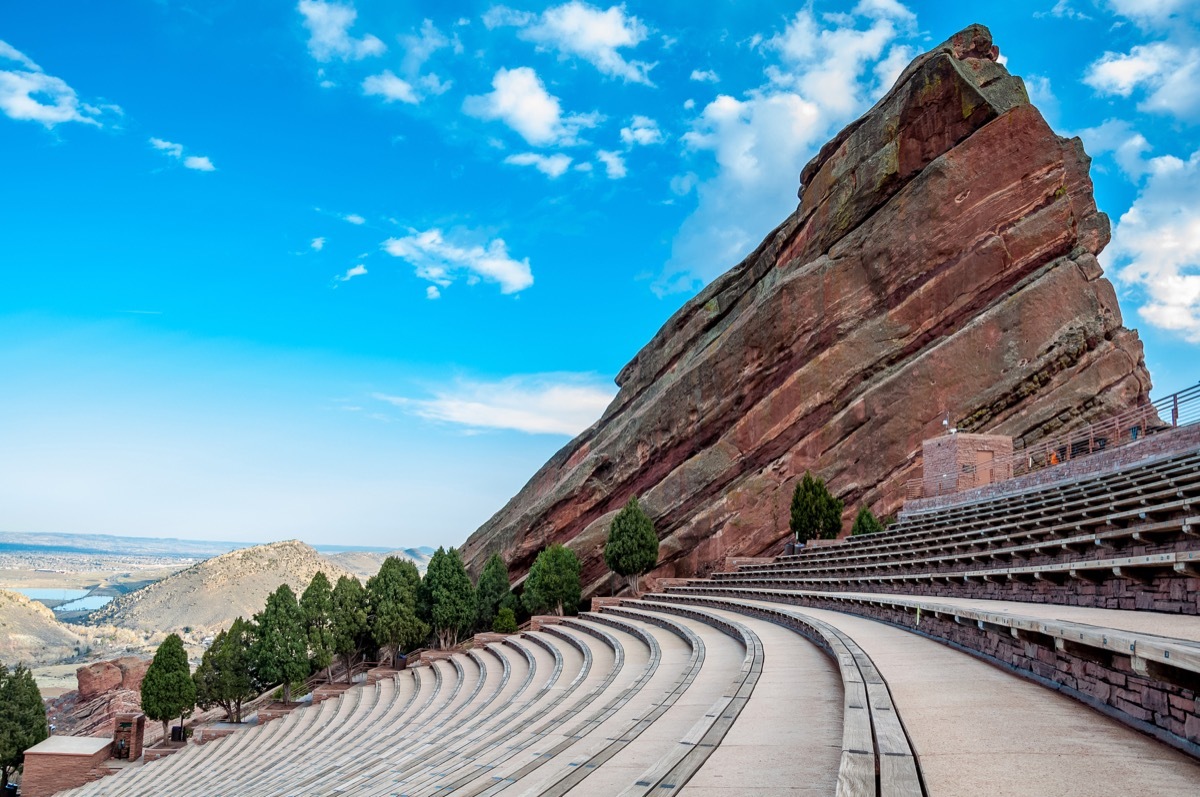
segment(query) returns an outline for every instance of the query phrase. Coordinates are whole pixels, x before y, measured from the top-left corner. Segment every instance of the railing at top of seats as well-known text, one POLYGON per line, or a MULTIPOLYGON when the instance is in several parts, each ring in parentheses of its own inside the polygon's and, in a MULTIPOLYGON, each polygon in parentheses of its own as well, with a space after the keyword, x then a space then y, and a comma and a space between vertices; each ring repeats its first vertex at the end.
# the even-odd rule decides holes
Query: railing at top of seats
POLYGON ((960 472, 928 476, 906 482, 906 498, 910 500, 951 494, 1063 464, 1102 451, 1113 450, 1149 436, 1200 422, 1200 383, 1184 390, 1126 411, 1110 418, 1073 431, 1039 441, 1015 452, 1011 456, 998 458, 989 463, 977 465, 963 465, 960 472))

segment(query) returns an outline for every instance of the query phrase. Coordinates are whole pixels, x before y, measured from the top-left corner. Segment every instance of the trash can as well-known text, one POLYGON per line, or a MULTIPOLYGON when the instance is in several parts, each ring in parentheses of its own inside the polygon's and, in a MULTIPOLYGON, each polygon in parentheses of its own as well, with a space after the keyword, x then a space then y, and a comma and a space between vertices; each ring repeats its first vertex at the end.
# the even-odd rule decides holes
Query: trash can
POLYGON ((183 726, 172 726, 171 731, 171 742, 184 742, 184 730, 183 726))

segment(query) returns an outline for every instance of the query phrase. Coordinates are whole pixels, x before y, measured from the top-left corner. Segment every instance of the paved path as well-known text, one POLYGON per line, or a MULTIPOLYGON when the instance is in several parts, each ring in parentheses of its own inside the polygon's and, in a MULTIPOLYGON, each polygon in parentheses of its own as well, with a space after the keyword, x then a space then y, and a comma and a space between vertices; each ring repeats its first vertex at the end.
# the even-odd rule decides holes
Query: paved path
POLYGON ((1108 795, 1152 795, 1156 797, 1196 797, 1200 792, 1200 763, 1071 699, 932 640, 871 620, 831 611, 760 602, 766 606, 820 619, 846 632, 869 655, 886 681, 917 755, 931 797, 981 795, 992 797, 1100 797, 1108 795))
POLYGON ((1013 601, 896 594, 839 592, 835 594, 872 598, 905 598, 973 609, 1052 620, 1060 620, 1141 633, 1151 634, 1192 641, 1200 641, 1200 616, 1169 614, 1158 612, 1108 609, 1013 601))
POLYGON ((774 623, 707 606, 704 610, 749 627, 762 639, 764 653, 763 671, 748 702, 719 746, 682 790, 684 797, 737 797, 744 795, 816 797, 835 794, 843 731, 843 694, 840 676, 833 660, 807 639, 774 623))

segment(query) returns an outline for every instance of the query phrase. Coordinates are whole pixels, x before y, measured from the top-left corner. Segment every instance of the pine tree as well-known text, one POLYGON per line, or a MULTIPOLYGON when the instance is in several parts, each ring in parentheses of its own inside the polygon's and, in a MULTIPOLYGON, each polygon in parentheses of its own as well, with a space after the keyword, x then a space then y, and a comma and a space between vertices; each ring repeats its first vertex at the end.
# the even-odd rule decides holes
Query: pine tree
POLYGON ((220 631, 204 654, 200 665, 192 675, 196 686, 196 704, 205 710, 219 705, 225 712, 228 720, 237 723, 242 721, 242 704, 257 695, 259 690, 254 678, 251 652, 253 641, 250 624, 238 616, 228 630, 220 631))
POLYGON ((429 633, 429 628, 417 615, 416 607, 417 595, 420 585, 420 575, 414 563, 389 556, 382 564, 378 573, 367 582, 366 591, 370 608, 370 625, 373 638, 378 646, 386 649, 394 667, 400 649, 409 650, 420 643, 429 633))
POLYGON ((284 703, 291 703, 291 685, 304 679, 308 674, 309 667, 304 615, 292 589, 285 583, 268 596, 264 611, 255 615, 256 639, 253 656, 258 677, 266 684, 281 683, 283 690, 284 703))
POLYGON ((650 571, 658 561, 659 543, 652 521, 641 508, 635 495, 614 518, 610 526, 607 542, 604 551, 605 562, 611 570, 627 578, 633 595, 637 595, 639 576, 650 571))
POLYGON ((333 602, 331 585, 323 572, 318 571, 313 578, 300 599, 300 604, 304 615, 306 632, 313 671, 326 670, 326 681, 332 681, 329 669, 333 659, 333 639, 332 624, 333 602))
POLYGON ((868 506, 863 505, 859 511, 852 526, 851 532, 851 536, 881 532, 885 529, 884 525, 875 516, 868 506))
POLYGON ((461 635, 468 633, 475 621, 477 609, 474 589, 458 551, 453 547, 447 551, 439 547, 429 562, 419 595, 419 610, 423 619, 431 625, 439 647, 444 648, 456 645, 461 635))
POLYGON ((172 632, 159 646, 141 684, 141 709, 148 719, 161 721, 163 726, 163 738, 167 738, 169 721, 177 717, 181 718, 194 707, 196 700, 196 688, 181 638, 172 632))
POLYGON ((491 628, 502 605, 512 595, 507 567, 504 559, 496 552, 486 562, 476 586, 477 608, 476 627, 482 630, 491 628))
POLYGON ((9 779, 23 764, 25 751, 48 737, 49 729, 44 704, 31 670, 19 664, 11 671, 4 665, 0 663, 0 790, 6 787, 9 779))
POLYGON ((494 633, 512 634, 517 632, 518 626, 513 609, 509 607, 502 607, 498 611, 496 616, 492 624, 491 629, 494 633))
POLYGON ((576 613, 581 597, 581 564, 575 553, 561 544, 554 544, 540 552, 529 572, 524 585, 523 601, 530 614, 552 613, 562 616, 565 612, 576 613))
POLYGON ((804 543, 811 539, 833 539, 840 533, 842 527, 841 516, 844 505, 842 501, 831 494, 821 479, 813 477, 807 470, 802 480, 794 490, 791 506, 790 527, 798 542, 804 543))
POLYGON ((369 634, 367 595, 361 583, 356 578, 341 576, 332 592, 332 632, 334 653, 341 657, 346 671, 347 684, 351 682, 351 673, 355 660, 365 647, 369 634))

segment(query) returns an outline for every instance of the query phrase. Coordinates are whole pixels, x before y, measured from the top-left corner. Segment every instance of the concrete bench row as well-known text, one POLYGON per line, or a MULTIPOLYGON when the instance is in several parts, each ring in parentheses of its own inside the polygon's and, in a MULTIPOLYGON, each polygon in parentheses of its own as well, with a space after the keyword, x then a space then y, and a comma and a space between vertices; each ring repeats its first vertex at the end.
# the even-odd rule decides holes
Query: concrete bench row
POLYGON ((1097 609, 1078 610, 1079 621, 1056 617, 1055 607, 1030 607, 1027 614, 1012 604, 961 600, 950 602, 914 596, 834 592, 784 588, 775 589, 692 583, 649 598, 656 601, 708 605, 732 605, 752 601, 821 608, 877 619, 946 642, 1065 693, 1193 755, 1200 756, 1200 707, 1195 703, 1200 682, 1200 621, 1181 617, 1171 624, 1177 636, 1160 634, 1164 622, 1152 613, 1121 613, 1097 609))
MULTIPOLYGON (((1147 466, 1133 486, 1115 490, 1107 482, 1093 487, 1094 495, 1053 490, 1038 496, 1025 496, 1021 504, 1005 512, 997 511, 970 519, 957 517, 958 512, 947 511, 937 524, 914 530, 904 517, 885 532, 849 538, 835 546, 821 547, 778 558, 774 563, 742 565, 742 571, 773 571, 792 567, 908 560, 934 553, 952 551, 975 552, 1007 547, 1015 543, 1048 540, 1089 530, 1101 534, 1149 524, 1147 532, 1159 540, 1171 535, 1197 536, 1195 524, 1186 522, 1188 510, 1200 502, 1200 452, 1147 466), (1146 521, 1170 521, 1157 530, 1146 521)), ((1109 535, 1114 542, 1121 540, 1121 534, 1109 535)))

